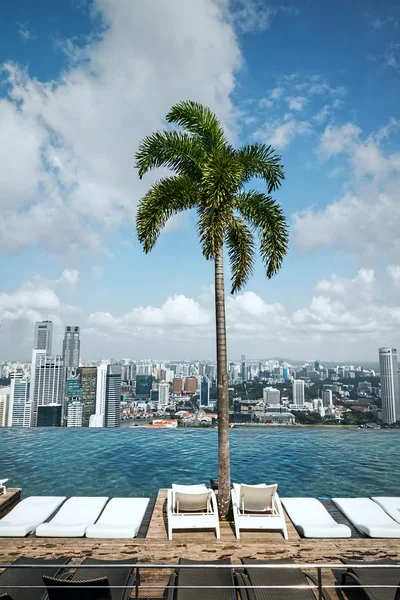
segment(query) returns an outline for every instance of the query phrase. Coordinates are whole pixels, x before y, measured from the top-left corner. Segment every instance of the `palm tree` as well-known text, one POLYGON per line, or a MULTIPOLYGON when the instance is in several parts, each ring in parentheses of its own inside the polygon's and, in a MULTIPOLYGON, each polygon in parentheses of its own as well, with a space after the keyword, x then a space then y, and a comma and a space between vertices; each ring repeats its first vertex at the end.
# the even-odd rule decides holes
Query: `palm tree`
POLYGON ((233 148, 228 142, 221 124, 209 108, 191 101, 182 101, 172 107, 166 118, 168 122, 181 127, 186 131, 169 130, 159 131, 143 139, 138 148, 135 165, 141 179, 150 169, 167 166, 174 174, 157 181, 140 201, 136 219, 137 234, 145 253, 150 253, 161 231, 171 217, 184 210, 195 209, 198 215, 197 230, 203 255, 208 260, 214 261, 215 275, 216 352, 217 368, 219 491, 218 496, 219 512, 222 519, 227 517, 230 499, 229 403, 228 388, 223 247, 227 248, 231 269, 231 294, 237 292, 245 285, 252 273, 256 256, 254 234, 258 235, 260 256, 265 266, 267 278, 271 278, 280 268, 287 251, 288 241, 288 229, 282 209, 269 195, 281 185, 284 175, 281 159, 270 146, 259 144, 246 145, 238 149, 233 148), (245 185, 256 176, 266 182, 267 193, 245 189, 245 185))

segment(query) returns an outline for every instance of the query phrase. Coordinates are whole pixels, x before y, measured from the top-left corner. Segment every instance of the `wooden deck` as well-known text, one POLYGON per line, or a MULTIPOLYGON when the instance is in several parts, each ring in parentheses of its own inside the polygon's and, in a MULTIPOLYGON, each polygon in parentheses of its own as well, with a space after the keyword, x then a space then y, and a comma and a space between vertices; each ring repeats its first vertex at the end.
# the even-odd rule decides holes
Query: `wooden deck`
MULTIPOLYGON (((25 538, 0 538, 0 563, 11 563, 17 556, 51 558, 62 554, 72 556, 72 562, 77 563, 90 556, 106 559, 135 558, 140 563, 165 564, 177 564, 180 557, 203 561, 229 557, 237 565, 242 557, 260 559, 291 558, 300 563, 339 563, 339 557, 365 557, 370 560, 389 557, 400 562, 400 540, 392 539, 385 540, 365 538, 333 539, 301 539, 289 519, 287 517, 289 540, 285 540, 279 532, 243 532, 240 541, 235 538, 232 523, 221 523, 221 540, 217 540, 214 533, 210 530, 203 531, 197 530, 174 532, 172 541, 168 541, 166 526, 166 490, 160 490, 151 517, 149 510, 140 532, 141 536, 131 540, 105 539, 37 538, 33 536, 25 538)), ((141 569, 141 582, 145 585, 166 586, 171 569, 141 569)), ((334 575, 331 570, 323 570, 323 583, 334 584, 334 575)), ((161 591, 146 592, 143 590, 140 595, 156 597, 161 595, 161 591)), ((332 600, 344 597, 331 591, 332 600)))
POLYGON ((0 495, 0 518, 4 517, 16 504, 20 501, 21 489, 17 488, 7 488, 7 492, 0 495))

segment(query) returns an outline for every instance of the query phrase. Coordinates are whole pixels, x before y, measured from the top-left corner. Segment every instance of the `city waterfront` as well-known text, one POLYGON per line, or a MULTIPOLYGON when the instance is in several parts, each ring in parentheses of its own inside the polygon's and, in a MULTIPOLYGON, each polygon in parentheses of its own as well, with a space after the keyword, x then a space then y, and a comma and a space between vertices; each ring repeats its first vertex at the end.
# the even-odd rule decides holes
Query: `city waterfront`
MULTIPOLYGON (((9 487, 23 487, 23 495, 63 495, 156 496, 159 489, 169 487, 172 482, 187 483, 201 482, 217 476, 217 431, 213 429, 150 430, 138 428, 114 429, 14 428, 0 430, 0 476, 9 478, 9 487)), ((272 429, 237 428, 231 431, 231 447, 232 481, 252 483, 277 482, 281 496, 303 496, 324 497, 345 496, 400 495, 400 430, 373 430, 280 428, 272 429)))

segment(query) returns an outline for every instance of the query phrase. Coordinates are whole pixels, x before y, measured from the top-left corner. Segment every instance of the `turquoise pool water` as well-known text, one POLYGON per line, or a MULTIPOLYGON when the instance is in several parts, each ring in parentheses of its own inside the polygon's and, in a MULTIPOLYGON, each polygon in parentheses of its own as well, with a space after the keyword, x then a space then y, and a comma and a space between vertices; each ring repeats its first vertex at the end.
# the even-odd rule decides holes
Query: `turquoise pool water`
MULTIPOLYGON (((172 482, 185 483, 206 482, 217 475, 217 431, 189 429, 167 430, 151 430, 138 428, 116 430, 82 429, 0 429, 0 478, 8 477, 10 487, 22 487, 24 496, 34 494, 134 496, 155 496, 159 488, 170 486, 172 482)), ((231 450, 232 480, 247 483, 278 482, 280 495, 325 497, 344 496, 400 495, 400 430, 286 429, 237 429, 231 430, 231 450)))

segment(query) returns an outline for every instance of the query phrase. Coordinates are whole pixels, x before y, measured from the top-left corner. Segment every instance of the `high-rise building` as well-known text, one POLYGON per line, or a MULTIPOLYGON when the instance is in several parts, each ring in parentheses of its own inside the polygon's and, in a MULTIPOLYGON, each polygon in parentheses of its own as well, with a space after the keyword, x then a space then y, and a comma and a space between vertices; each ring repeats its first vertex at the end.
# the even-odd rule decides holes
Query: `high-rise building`
POLYGON ((210 394, 211 384, 210 380, 206 377, 203 377, 202 380, 200 388, 200 406, 209 406, 210 402, 210 394))
POLYGON ((62 411, 62 404, 54 404, 50 404, 38 406, 37 415, 37 427, 61 427, 62 411))
POLYGON ((186 377, 184 387, 185 392, 191 393, 194 394, 196 393, 197 383, 197 379, 194 377, 186 377))
POLYGON ((315 362, 314 366, 316 371, 318 371, 320 367, 320 361, 317 359, 315 362))
POLYGON ((265 404, 271 406, 275 406, 280 405, 280 392, 278 389, 271 387, 267 387, 263 388, 263 400, 265 404))
POLYGON ((66 398, 65 396, 66 404, 66 421, 67 427, 82 427, 83 407, 83 389, 81 385, 80 374, 68 378, 66 384, 66 398))
POLYGON ((52 341, 53 325, 52 321, 44 321, 35 323, 34 342, 34 349, 45 350, 47 354, 52 354, 52 341))
POLYGON ((182 394, 183 386, 183 382, 182 378, 178 377, 175 377, 173 380, 173 390, 172 390, 174 395, 180 395, 182 394))
POLYGON ((164 407, 168 406, 169 402, 169 384, 165 382, 160 382, 158 390, 159 392, 159 397, 158 402, 160 407, 164 407))
POLYGON ((76 326, 66 326, 65 331, 63 343, 63 355, 64 367, 66 370, 71 369, 76 369, 79 367, 80 353, 80 327, 76 326))
POLYGON ((8 413, 8 427, 30 427, 31 423, 31 418, 32 408, 30 400, 30 381, 26 378, 22 378, 22 373, 12 373, 10 388, 10 399, 8 413))
POLYGON ((305 400, 305 387, 304 380, 293 380, 292 384, 293 404, 294 404, 298 406, 304 406, 305 400))
POLYGON ((247 379, 247 372, 246 363, 246 359, 245 355, 242 355, 241 358, 241 377, 242 381, 246 381, 247 379))
MULTIPOLYGON (((32 413, 31 426, 38 426, 38 410, 40 406, 55 405, 62 405, 63 395, 64 371, 62 358, 60 355, 50 356, 46 354, 46 350, 34 349, 32 355, 32 366, 30 388, 30 398, 32 409, 32 413)), ((42 414, 48 413, 42 410, 42 414)))
POLYGON ((0 427, 6 427, 8 423, 8 414, 10 398, 10 386, 1 386, 0 389, 0 427))
POLYGON ((400 420, 400 408, 399 385, 397 357, 397 350, 394 348, 379 348, 379 355, 381 389, 382 407, 382 418, 385 423, 390 424, 400 420))
POLYGON ((105 403, 106 395, 106 380, 108 364, 102 363, 97 368, 96 400, 95 407, 96 420, 92 420, 92 422, 101 423, 101 425, 94 425, 92 426, 100 427, 104 426, 105 403))
POLYGON ((322 404, 324 408, 329 407, 333 405, 332 394, 332 390, 328 389, 324 389, 322 392, 322 404))
POLYGON ((289 369, 286 367, 284 367, 283 370, 283 376, 284 380, 288 380, 289 378, 289 369))
POLYGON ((153 381, 153 375, 136 375, 136 396, 148 399, 150 396, 150 391, 152 387, 153 381))
POLYGON ((97 367, 78 367, 77 372, 80 376, 80 381, 83 393, 82 397, 83 399, 83 404, 82 427, 88 427, 91 415, 95 414, 96 406, 97 369, 97 367))
POLYGON ((121 388, 121 365, 115 364, 110 364, 107 369, 106 386, 105 415, 104 426, 110 428, 119 427, 120 421, 121 388))

